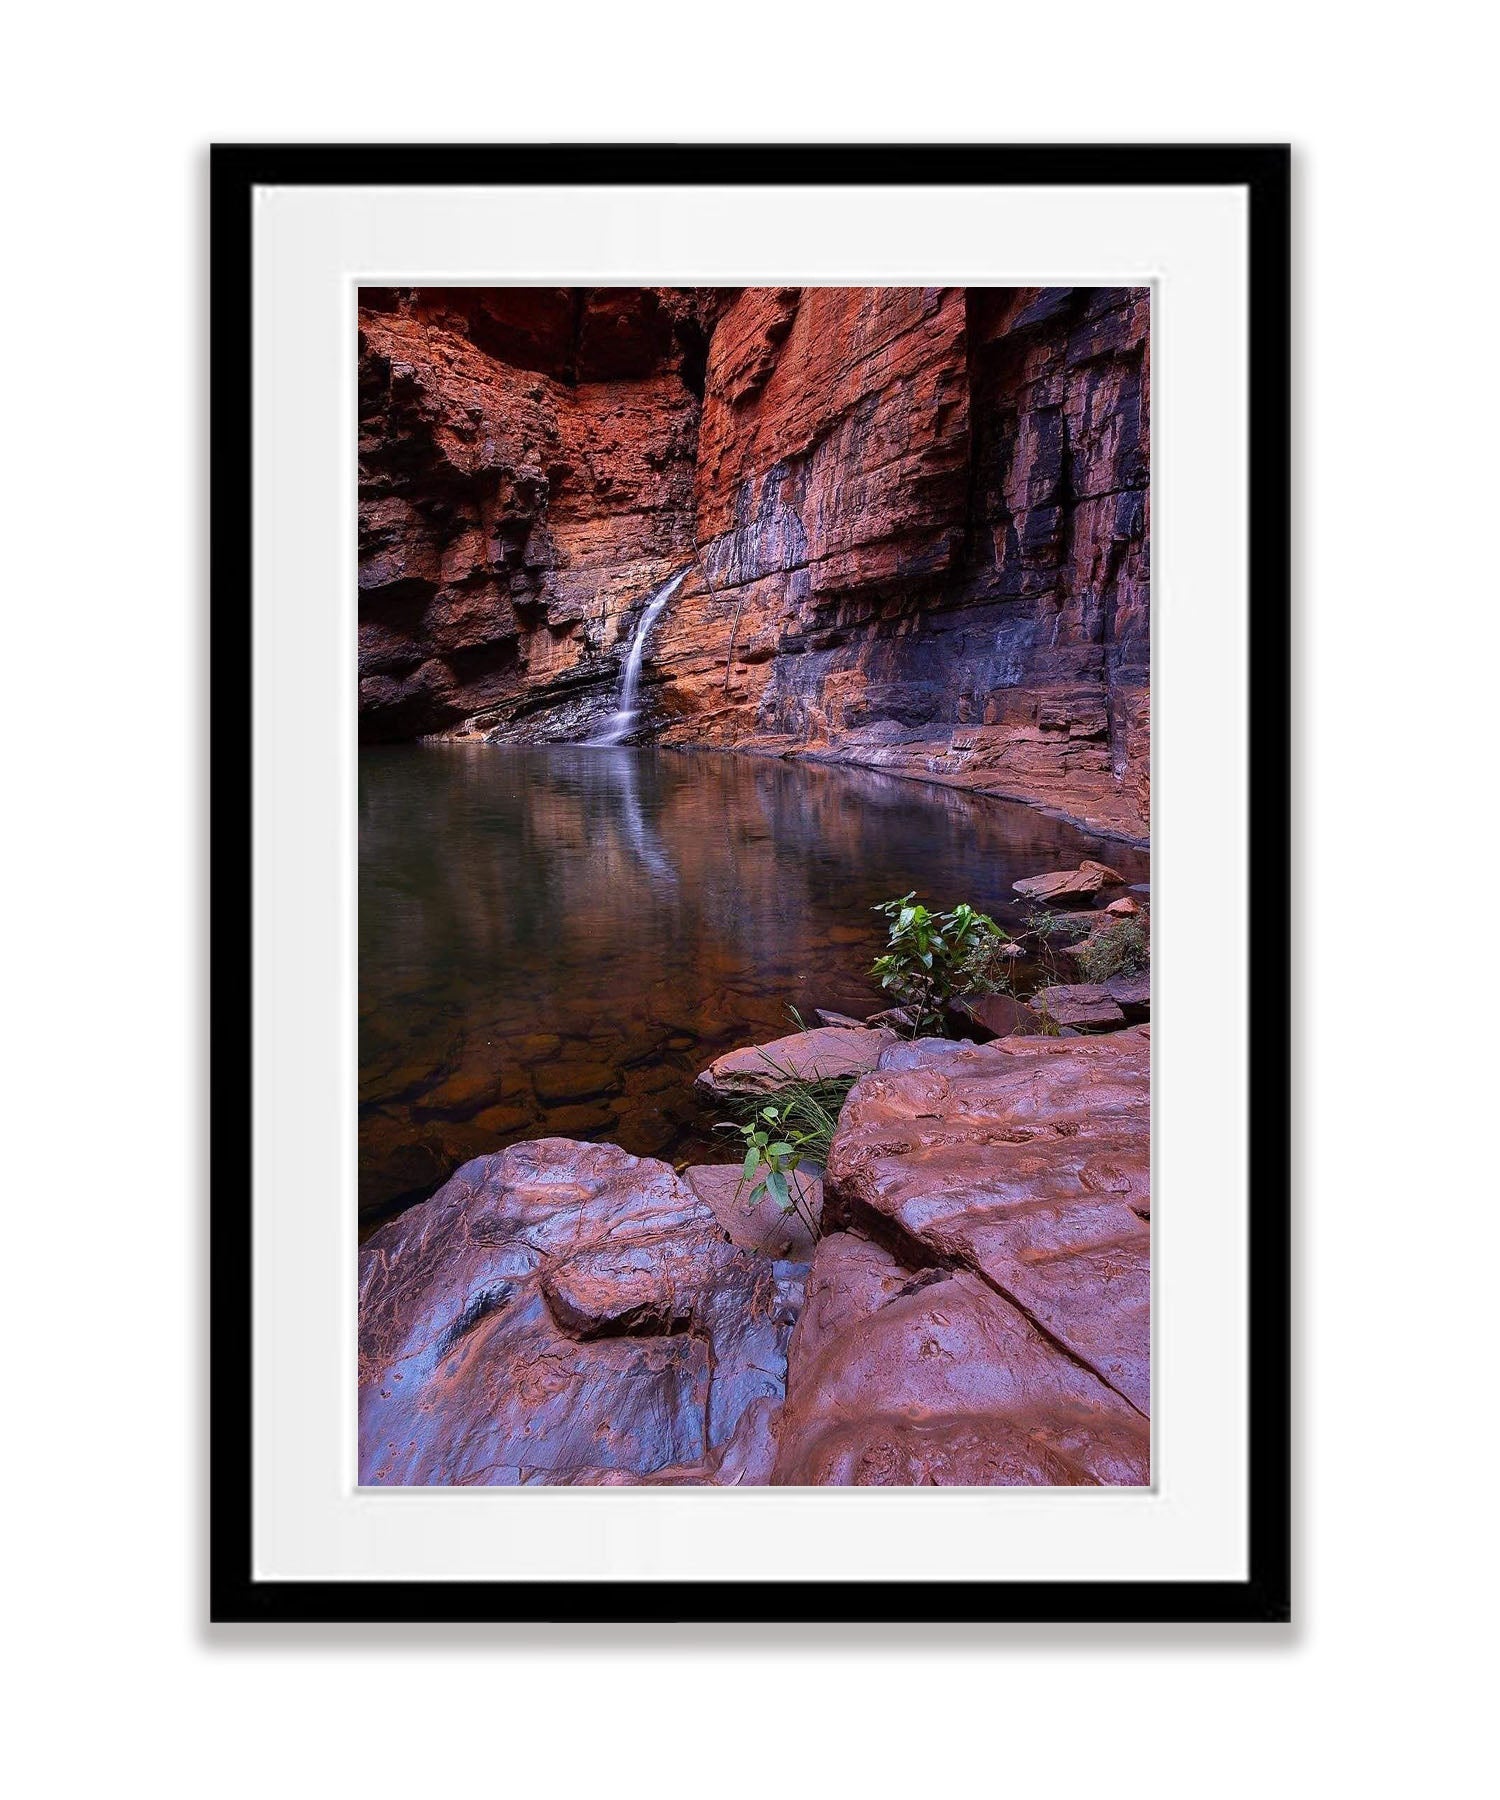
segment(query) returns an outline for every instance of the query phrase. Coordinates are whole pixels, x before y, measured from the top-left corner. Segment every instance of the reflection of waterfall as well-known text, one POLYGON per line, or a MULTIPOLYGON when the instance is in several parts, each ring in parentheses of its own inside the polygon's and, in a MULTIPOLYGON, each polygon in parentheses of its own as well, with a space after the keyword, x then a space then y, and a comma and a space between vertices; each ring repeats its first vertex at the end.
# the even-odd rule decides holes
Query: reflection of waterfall
POLYGON ((607 745, 621 743, 633 729, 638 716, 637 695, 646 642, 652 626, 689 571, 685 567, 657 589, 643 609, 624 666, 616 711, 606 723, 601 735, 590 742, 607 745))
POLYGON ((638 762, 634 755, 608 759, 611 785, 615 790, 621 803, 621 817, 627 839, 641 864, 663 885, 676 885, 676 871, 654 822, 649 824, 642 807, 637 782, 638 762))

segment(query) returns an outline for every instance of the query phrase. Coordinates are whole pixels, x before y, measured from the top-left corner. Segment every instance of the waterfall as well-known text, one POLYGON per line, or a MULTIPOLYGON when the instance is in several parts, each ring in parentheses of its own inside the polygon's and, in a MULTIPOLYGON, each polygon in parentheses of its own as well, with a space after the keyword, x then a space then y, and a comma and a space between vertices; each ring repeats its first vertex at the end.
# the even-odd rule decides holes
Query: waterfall
POLYGON ((638 715, 637 696, 647 637, 656 620, 689 571, 686 566, 654 591, 642 611, 623 669, 616 710, 605 724, 601 734, 589 741, 598 745, 620 744, 634 728, 638 715))

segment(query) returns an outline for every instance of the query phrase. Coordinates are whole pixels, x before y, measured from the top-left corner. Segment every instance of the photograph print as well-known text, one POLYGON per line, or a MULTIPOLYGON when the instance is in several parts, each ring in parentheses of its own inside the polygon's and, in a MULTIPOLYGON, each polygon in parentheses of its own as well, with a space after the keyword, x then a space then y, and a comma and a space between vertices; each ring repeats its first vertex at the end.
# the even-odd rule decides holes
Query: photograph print
POLYGON ((1150 289, 1144 288, 361 288, 358 295, 359 1481, 369 1487, 608 1485, 1144 1486, 1151 1481, 1150 289))

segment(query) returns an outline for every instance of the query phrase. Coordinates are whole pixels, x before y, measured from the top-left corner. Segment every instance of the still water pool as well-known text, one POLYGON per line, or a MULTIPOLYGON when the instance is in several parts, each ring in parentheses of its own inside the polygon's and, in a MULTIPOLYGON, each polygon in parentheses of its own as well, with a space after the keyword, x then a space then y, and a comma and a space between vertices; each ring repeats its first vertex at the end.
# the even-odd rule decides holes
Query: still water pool
POLYGON ((1135 883, 1147 880, 1147 856, 1020 806, 857 769, 703 752, 570 746, 531 750, 454 745, 368 748, 360 756, 360 1198, 366 1229, 429 1192, 462 1162, 521 1138, 549 1135, 604 1139, 675 1162, 730 1159, 691 1087, 695 1073, 721 1051, 793 1029, 786 1008, 831 1008, 863 1016, 884 1003, 866 972, 884 937, 871 906, 913 888, 935 907, 966 900, 1002 919, 1015 919, 1013 880, 1099 856, 1135 883))

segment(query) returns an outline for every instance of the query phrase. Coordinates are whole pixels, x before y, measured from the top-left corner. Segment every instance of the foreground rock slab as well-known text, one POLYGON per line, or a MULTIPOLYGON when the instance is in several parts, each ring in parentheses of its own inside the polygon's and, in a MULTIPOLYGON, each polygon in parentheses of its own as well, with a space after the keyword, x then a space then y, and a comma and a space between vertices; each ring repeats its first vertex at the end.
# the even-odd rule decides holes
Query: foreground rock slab
POLYGON ((795 1080, 808 1081, 865 1073, 875 1068, 883 1051, 896 1041, 893 1031, 860 1027, 823 1027, 725 1053, 698 1075, 695 1087, 706 1096, 773 1094, 795 1080))
POLYGON ((881 1247, 854 1233, 836 1233, 821 1242, 808 1280, 806 1304, 791 1345, 789 1396, 777 1427, 775 1485, 1142 1485, 1149 1481, 1149 1424, 1134 1407, 1057 1346, 1020 1311, 969 1271, 912 1273, 881 1247))
POLYGON ((879 1071, 859 1080, 845 1105, 824 1176, 827 1217, 886 1232, 905 1261, 968 1269, 1062 1350, 1141 1413, 1149 1412, 1149 1213, 1150 1045, 1148 1028, 1135 1027, 1095 1038, 1005 1038, 980 1047, 922 1040, 887 1051, 879 1071))
POLYGON ((467 1163, 432 1199, 403 1214, 370 1238, 360 1257, 359 1480, 382 1485, 767 1481, 774 1449, 769 1426, 783 1394, 788 1339, 802 1300, 803 1269, 728 1243, 715 1213, 665 1164, 606 1145, 543 1138, 467 1163))

